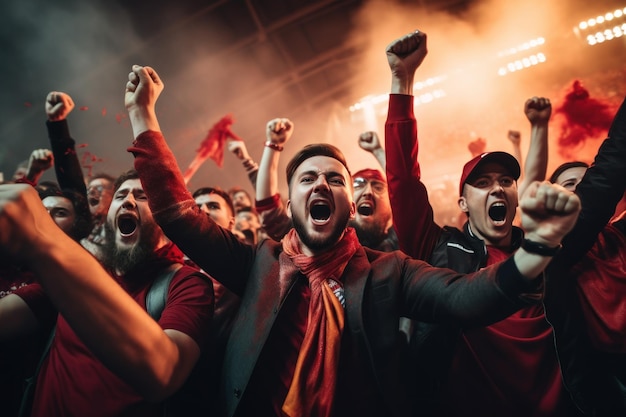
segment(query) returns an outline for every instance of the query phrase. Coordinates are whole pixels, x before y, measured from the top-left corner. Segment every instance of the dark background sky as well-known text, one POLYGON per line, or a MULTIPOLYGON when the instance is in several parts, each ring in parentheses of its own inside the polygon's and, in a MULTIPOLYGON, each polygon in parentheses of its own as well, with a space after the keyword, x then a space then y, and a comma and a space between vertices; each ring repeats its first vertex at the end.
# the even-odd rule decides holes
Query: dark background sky
MULTIPOLYGON (((18 162, 25 160, 34 148, 47 147, 44 100, 49 90, 68 91, 77 105, 69 120, 72 134, 80 145, 79 154, 94 170, 117 174, 133 165, 131 156, 125 150, 133 138, 123 106, 123 90, 131 64, 151 65, 159 72, 166 86, 157 106, 162 128, 184 171, 211 125, 228 113, 234 117, 233 131, 244 139, 254 159, 260 159, 266 122, 275 117, 290 117, 296 124, 293 140, 285 151, 282 164, 303 144, 320 141, 337 144, 345 151, 353 170, 376 166, 375 159, 358 148, 355 141, 361 130, 376 129, 382 136, 389 80, 384 48, 392 40, 418 27, 429 35, 429 53, 415 81, 444 76, 446 81, 416 94, 438 91, 445 97, 417 107, 421 139, 420 159, 425 180, 435 186, 459 175, 460 165, 468 159, 467 142, 478 136, 486 138, 489 149, 511 150, 505 138, 510 127, 522 131, 523 142, 530 134, 522 109, 525 99, 537 95, 549 96, 556 105, 574 79, 581 79, 593 95, 618 103, 624 95, 625 37, 592 48, 572 30, 579 21, 626 6, 626 2, 569 0, 539 1, 335 1, 323 0, 139 1, 21 0, 0 5, 0 118, 0 171, 9 179, 18 162), (497 69, 516 57, 498 58, 497 52, 543 36, 546 63, 506 76, 497 76, 497 69), (368 95, 384 97, 367 118, 362 112, 349 112, 349 107, 368 95)), ((191 190, 205 185, 250 187, 240 163, 227 153, 222 170, 208 160, 189 183, 191 190)), ((572 153, 590 159, 599 143, 597 137, 572 153)), ((561 162, 562 156, 555 145, 551 150, 551 167, 561 162)), ((550 135, 558 135, 559 121, 554 117, 550 135)))

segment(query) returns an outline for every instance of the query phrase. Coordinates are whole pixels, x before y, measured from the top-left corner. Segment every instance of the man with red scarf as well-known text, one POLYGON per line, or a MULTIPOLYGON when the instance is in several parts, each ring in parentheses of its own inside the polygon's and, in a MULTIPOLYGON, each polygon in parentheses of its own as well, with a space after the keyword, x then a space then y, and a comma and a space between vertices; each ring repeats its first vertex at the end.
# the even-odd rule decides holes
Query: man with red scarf
POLYGON ((308 144, 292 158, 287 167, 289 194, 287 209, 294 226, 281 243, 266 239, 254 247, 244 244, 201 212, 186 187, 178 165, 161 132, 154 106, 164 85, 153 68, 134 65, 129 75, 125 99, 135 139, 130 149, 156 219, 169 238, 203 269, 243 299, 235 319, 224 359, 221 393, 225 416, 361 416, 410 416, 403 375, 405 362, 397 329, 402 316, 428 321, 457 322, 467 326, 483 325, 503 318, 541 296, 541 272, 552 257, 536 252, 559 246, 562 236, 573 227, 572 220, 579 211, 577 197, 560 187, 544 183, 531 185, 521 202, 524 223, 530 244, 506 261, 469 275, 432 267, 423 261, 413 260, 400 252, 385 253, 362 247, 348 221, 355 213, 351 177, 342 153, 334 146, 326 144, 308 144))
MULTIPOLYGON (((35 190, 27 185, 0 185, 0 253, 5 257, 0 262, 22 262, 32 270, 39 282, 21 288, 0 300, 0 342, 7 343, 56 324, 55 335, 38 375, 31 416, 120 416, 125 415, 162 416, 165 408, 175 406, 171 398, 189 378, 202 352, 208 350, 213 308, 213 289, 209 279, 195 269, 182 265, 183 253, 166 238, 154 220, 136 171, 118 177, 106 222, 107 236, 104 261, 111 274, 89 253, 60 229, 46 212, 35 190), (172 274, 160 318, 153 319, 147 312, 147 295, 153 281, 164 274, 172 274)), ((197 410, 181 400, 175 407, 186 416, 197 410)))

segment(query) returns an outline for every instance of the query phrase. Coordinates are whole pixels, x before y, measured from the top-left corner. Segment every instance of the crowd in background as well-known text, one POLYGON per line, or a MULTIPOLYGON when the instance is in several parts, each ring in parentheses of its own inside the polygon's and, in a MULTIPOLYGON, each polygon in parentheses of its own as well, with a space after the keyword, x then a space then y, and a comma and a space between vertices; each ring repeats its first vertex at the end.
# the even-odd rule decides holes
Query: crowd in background
MULTIPOLYGON (((621 104, 626 88, 626 71, 609 71, 584 80, 589 96, 606 98, 611 111, 603 141, 595 139, 594 154, 554 161, 548 145, 558 147, 551 123, 562 114, 547 94, 532 91, 520 107, 531 129, 502 132, 511 146, 495 149, 490 138, 464 138, 468 163, 458 167, 458 176, 430 187, 422 182, 420 159, 446 159, 444 146, 432 152, 420 132, 413 105, 413 78, 427 55, 426 33, 415 31, 391 42, 386 51, 392 82, 385 132, 364 132, 354 140, 377 160, 377 165, 353 173, 340 150, 329 144, 309 144, 293 156, 284 174, 278 170, 281 153, 288 144, 298 121, 280 117, 267 121, 262 156, 251 157, 244 141, 230 138, 226 146, 239 162, 247 174, 251 183, 222 190, 219 178, 206 178, 203 187, 189 189, 160 129, 154 106, 164 85, 156 69, 134 65, 125 83, 125 102, 133 132, 124 151, 133 154, 134 166, 124 173, 110 172, 104 162, 97 173, 86 177, 70 129, 74 102, 67 92, 50 91, 42 111, 51 147, 33 152, 0 187, 0 345, 2 415, 60 416, 65 415, 169 415, 384 416, 611 416, 626 412, 626 362, 624 285, 626 254, 625 249, 626 109, 621 104), (35 386, 26 404, 22 403, 25 379, 34 375, 35 386), (287 180, 290 195, 280 196, 278 184, 287 180), (56 181, 40 180, 46 170, 54 170, 56 181)), ((513 109, 498 108, 474 131, 489 130, 489 120, 510 120, 513 109)), ((459 141, 460 128, 453 119, 437 142, 459 141)))

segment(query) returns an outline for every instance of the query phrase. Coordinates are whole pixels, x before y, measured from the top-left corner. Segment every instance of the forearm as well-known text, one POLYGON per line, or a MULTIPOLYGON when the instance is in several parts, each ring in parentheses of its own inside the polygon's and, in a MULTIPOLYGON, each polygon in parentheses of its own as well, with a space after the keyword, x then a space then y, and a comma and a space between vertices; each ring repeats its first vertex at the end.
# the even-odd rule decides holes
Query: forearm
POLYGON ((185 201, 195 201, 187 188, 175 157, 160 131, 145 131, 138 136, 127 150, 134 155, 134 166, 140 176, 144 190, 148 198, 151 210, 154 214, 185 201))
POLYGON ((413 94, 414 74, 392 74, 392 79, 390 93, 393 94, 402 94, 411 95, 413 94))
POLYGON ((417 158, 418 151, 417 128, 417 123, 413 115, 413 97, 405 95, 390 95, 388 118, 385 127, 385 152, 387 161, 386 168, 389 194, 392 210, 394 227, 396 231, 401 249, 414 258, 428 260, 441 229, 433 221, 433 211, 428 199, 427 191, 420 179, 420 168, 417 158))
POLYGON ((265 200, 256 200, 256 206, 260 216, 261 226, 269 237, 276 241, 280 241, 292 227, 292 223, 286 212, 285 206, 283 204, 279 194, 276 194, 265 200))
POLYGON ((61 188, 74 190, 83 195, 87 194, 85 181, 80 163, 75 148, 75 141, 71 138, 68 124, 66 119, 54 122, 48 121, 46 123, 50 143, 54 158, 54 164, 57 180, 61 188))
POLYGON ((388 179, 394 178, 403 179, 421 176, 419 164, 417 159, 418 155, 417 122, 414 115, 413 108, 413 103, 414 97, 410 95, 398 94, 392 94, 389 98, 388 116, 385 125, 385 145, 386 171, 388 179))
POLYGON ((154 108, 150 109, 143 107, 133 107, 128 110, 129 117, 133 132, 133 136, 136 140, 140 134, 149 131, 161 132, 159 123, 154 108))
POLYGON ((386 157, 385 152, 383 148, 378 148, 371 152, 372 153, 380 165, 383 171, 386 171, 386 157))
POLYGON ((31 185, 36 186, 38 183, 43 174, 43 171, 39 170, 33 171, 31 171, 30 170, 26 173, 25 178, 29 184, 33 184, 31 185))
MULTIPOLYGON (((533 280, 540 276, 553 258, 549 256, 544 256, 528 252, 522 248, 519 248, 513 256, 516 265, 522 276, 529 280, 533 280)), ((534 240, 532 237, 526 236, 530 240, 534 240)), ((546 246, 555 246, 553 243, 546 246)))
POLYGON ((280 157, 280 152, 272 148, 265 146, 257 174, 256 191, 256 200, 263 200, 272 196, 278 193, 278 165, 280 157))
POLYGON ((243 166, 246 170, 247 174, 252 186, 256 193, 256 186, 259 167, 257 163, 250 158, 242 161, 243 166))
POLYGON ((50 231, 37 243, 31 266, 51 300, 76 333, 103 363, 142 394, 152 398, 167 390, 171 380, 175 378, 175 365, 179 360, 177 347, 154 320, 125 292, 94 258, 86 253, 83 248, 59 231, 50 231))
POLYGON ((546 177, 548 158, 548 122, 544 123, 534 124, 531 127, 530 143, 524 166, 524 174, 522 182, 518 188, 518 194, 523 195, 527 185, 535 181, 544 181, 546 177))
MULTIPOLYGON (((520 143, 517 143, 513 142, 512 145, 512 154, 518 162, 520 166, 523 166, 523 160, 520 143)), ((522 173, 522 178, 523 176, 526 173, 522 173)), ((521 192, 520 195, 522 194, 521 192)))
MULTIPOLYGON (((522 276, 513 259, 510 258, 500 263, 489 266, 471 274, 464 274, 443 268, 435 268, 425 263, 411 274, 410 280, 405 282, 405 286, 401 291, 409 306, 409 311, 404 313, 409 317, 419 320, 451 323, 456 326, 471 327, 485 326, 503 319, 523 307, 540 299, 542 288, 542 282, 529 280, 522 276), (426 312, 426 316, 419 315, 426 312)), ((408 260, 407 264, 410 270, 419 265, 415 260, 408 260)))

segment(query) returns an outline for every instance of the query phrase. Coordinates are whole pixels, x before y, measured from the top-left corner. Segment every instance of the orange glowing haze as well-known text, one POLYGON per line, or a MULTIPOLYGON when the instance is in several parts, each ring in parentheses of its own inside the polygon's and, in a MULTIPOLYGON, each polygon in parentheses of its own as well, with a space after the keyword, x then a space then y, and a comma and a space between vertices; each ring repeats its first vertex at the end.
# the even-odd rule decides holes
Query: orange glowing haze
MULTIPOLYGON (((263 28, 243 24, 234 16, 219 15, 220 8, 239 7, 233 2, 214 2, 203 6, 205 13, 183 14, 185 5, 194 1, 158 2, 151 11, 160 19, 158 24, 132 15, 124 2, 106 2, 106 6, 75 0, 71 12, 51 2, 29 0, 5 5, 0 22, 11 36, 4 62, 10 62, 0 106, 7 121, 0 125, 0 171, 8 179, 19 161, 25 160, 33 149, 47 146, 42 100, 50 90, 69 91, 77 105, 69 120, 74 139, 83 146, 78 152, 97 156, 93 172, 105 171, 115 175, 132 166, 132 157, 125 151, 133 138, 122 102, 123 87, 131 64, 153 65, 167 85, 157 106, 161 125, 182 170, 189 165, 211 126, 226 114, 234 115, 233 132, 243 138, 253 159, 262 157, 265 123, 273 117, 287 117, 295 121, 295 133, 280 161, 280 190, 286 197, 287 189, 282 173, 290 156, 305 143, 324 141, 338 145, 346 154, 352 171, 378 166, 376 160, 357 146, 357 135, 366 130, 376 130, 383 137, 390 77, 384 50, 390 41, 416 29, 427 33, 429 53, 415 77, 422 88, 415 88, 423 181, 439 202, 437 211, 455 210, 457 182, 462 165, 469 159, 468 142, 482 137, 487 150, 513 150, 506 131, 520 130, 524 157, 530 135, 530 126, 523 113, 524 100, 534 96, 548 96, 556 109, 575 80, 580 80, 593 98, 607 103, 614 109, 626 94, 625 36, 590 47, 585 30, 574 30, 580 21, 626 7, 626 1, 542 0, 468 0, 465 7, 451 7, 463 2, 448 0, 437 2, 398 0, 349 1, 360 8, 349 22, 329 15, 327 20, 314 25, 326 39, 308 39, 309 44, 332 45, 336 50, 298 63, 298 51, 285 51, 291 72, 273 74, 271 65, 277 57, 275 35, 281 28, 295 36, 304 36, 299 27, 284 27, 265 16, 263 28), (298 83, 308 72, 333 81, 309 101, 293 99, 304 89, 298 83), (368 96, 376 102, 356 112, 348 109, 368 96), (351 87, 342 98, 333 97, 333 88, 351 87), (207 24, 203 19, 212 11, 223 19, 207 24), (339 47, 360 52, 338 56, 339 47), (246 34, 230 42, 236 27, 246 34), (438 9, 419 7, 414 4, 436 4, 438 9), (336 33, 349 35, 333 44, 336 33), (328 66, 333 73, 320 71, 328 66)), ((225 189, 238 185, 252 191, 242 163, 226 152, 222 169, 210 160, 203 164, 190 180, 189 189, 218 185, 225 189)), ((553 114, 550 126, 550 154, 548 173, 569 157, 590 162, 606 132, 602 131, 572 149, 559 149, 556 142, 562 131, 562 117, 553 114)), ((241 4, 242 14, 252 5, 269 7, 264 1, 241 4)), ((326 2, 325 10, 340 8, 341 2, 326 2)), ((615 17, 616 26, 625 22, 624 17, 615 17)))

